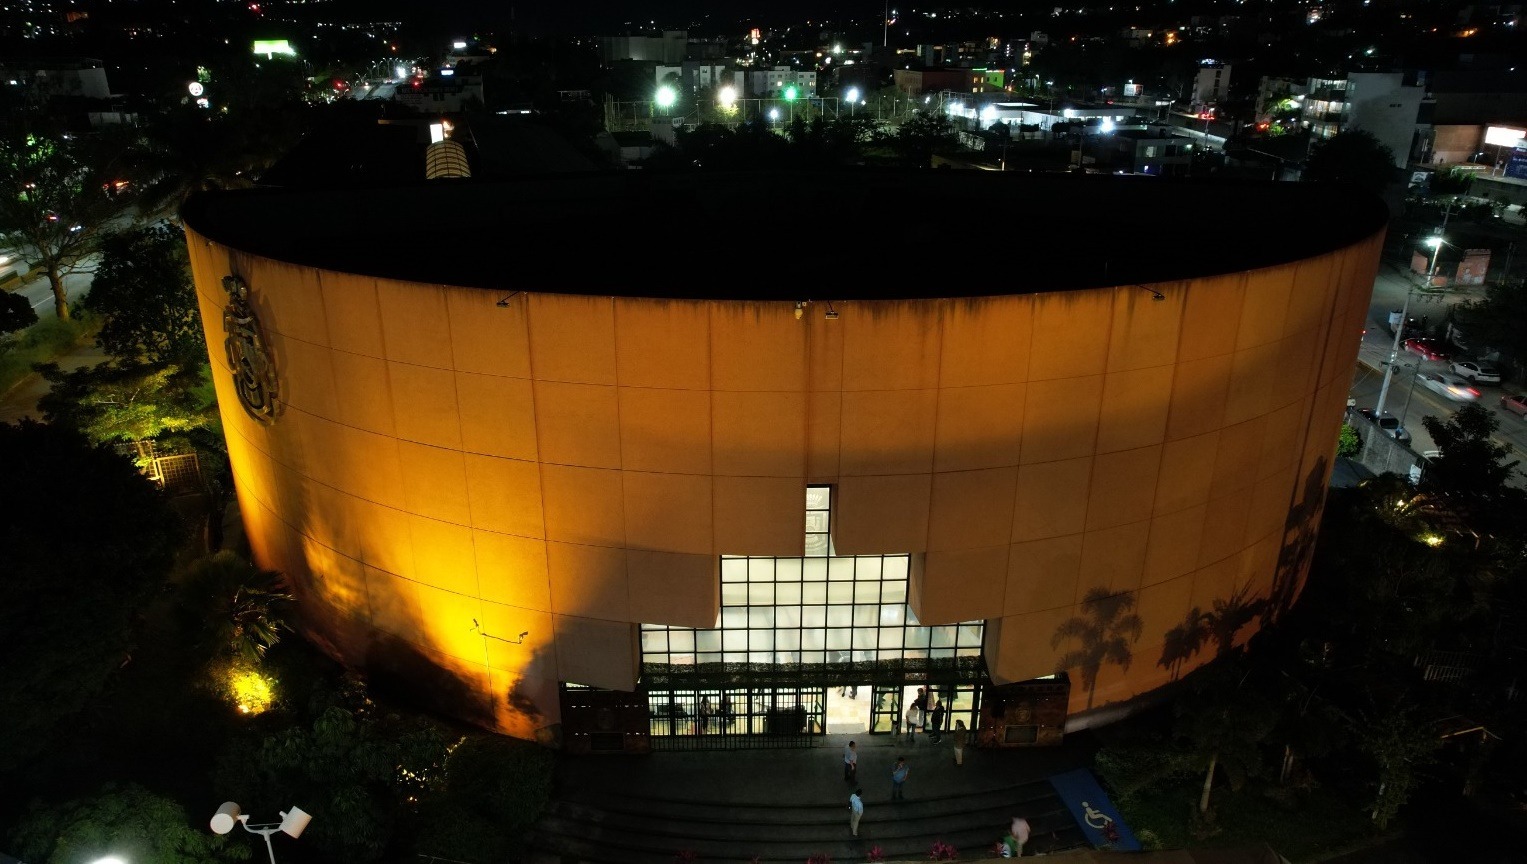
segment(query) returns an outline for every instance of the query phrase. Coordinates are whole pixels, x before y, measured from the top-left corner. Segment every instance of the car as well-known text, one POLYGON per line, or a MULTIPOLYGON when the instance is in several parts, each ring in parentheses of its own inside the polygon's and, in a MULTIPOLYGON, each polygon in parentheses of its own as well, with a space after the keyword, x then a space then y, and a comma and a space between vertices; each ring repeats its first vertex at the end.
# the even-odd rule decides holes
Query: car
POLYGON ((1407 352, 1416 354, 1427 360, 1449 360, 1449 355, 1442 343, 1436 340, 1424 337, 1416 337, 1404 341, 1403 348, 1407 352))
POLYGON ((1500 397, 1499 404, 1504 411, 1515 414, 1525 420, 1527 420, 1527 396, 1511 394, 1500 397))
POLYGON ((1466 358, 1462 358, 1452 362, 1450 366, 1452 373, 1473 383, 1486 384, 1499 384, 1501 380, 1500 371, 1495 367, 1482 361, 1466 358))
POLYGON ((1385 434, 1397 440, 1403 444, 1409 444, 1412 435, 1400 423, 1399 419, 1386 411, 1382 418, 1378 418, 1372 409, 1363 408, 1358 410, 1362 416, 1375 425, 1385 434))
POLYGON ((1480 395, 1480 391, 1458 376, 1446 373, 1426 373, 1418 376, 1421 383, 1428 388, 1454 401, 1465 402, 1476 401, 1480 395))

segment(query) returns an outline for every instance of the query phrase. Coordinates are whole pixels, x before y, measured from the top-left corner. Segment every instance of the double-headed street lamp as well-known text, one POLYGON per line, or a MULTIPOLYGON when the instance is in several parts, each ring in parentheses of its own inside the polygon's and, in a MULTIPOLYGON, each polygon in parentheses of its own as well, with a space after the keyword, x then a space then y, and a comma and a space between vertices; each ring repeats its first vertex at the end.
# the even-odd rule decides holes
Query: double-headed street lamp
POLYGON ((279 831, 295 839, 299 838, 313 817, 294 805, 287 811, 281 811, 281 822, 257 825, 250 825, 248 815, 241 813, 238 803, 229 801, 220 806, 210 821, 210 826, 214 833, 224 835, 230 832, 236 823, 242 825, 247 832, 263 836, 271 864, 276 864, 270 836, 279 831))

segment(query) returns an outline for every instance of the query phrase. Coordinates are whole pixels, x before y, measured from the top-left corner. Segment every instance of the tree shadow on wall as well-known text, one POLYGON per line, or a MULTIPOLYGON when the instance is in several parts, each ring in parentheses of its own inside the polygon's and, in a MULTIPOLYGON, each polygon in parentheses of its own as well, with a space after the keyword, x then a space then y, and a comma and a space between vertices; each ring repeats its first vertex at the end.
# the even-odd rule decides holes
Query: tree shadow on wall
POLYGON ((1058 648, 1063 642, 1072 641, 1078 645, 1058 659, 1058 672, 1073 668, 1081 670, 1082 682, 1088 693, 1086 709, 1093 706, 1098 675, 1104 663, 1116 664, 1126 671, 1132 659, 1131 644, 1139 639, 1144 623, 1133 611, 1137 601, 1133 593, 1110 594, 1106 588, 1096 587, 1088 591, 1080 605, 1083 614, 1062 622, 1051 637, 1052 648, 1058 648))
POLYGON ((1291 505, 1285 524, 1285 531, 1271 590, 1258 613, 1261 617, 1261 626, 1265 628, 1282 616, 1292 605, 1298 593, 1301 575, 1307 571, 1312 557, 1319 526, 1318 518, 1327 490, 1327 458, 1321 457, 1306 477, 1300 498, 1291 505))
POLYGON ((1204 620, 1205 616, 1200 607, 1195 606, 1190 609, 1182 622, 1167 631, 1164 637, 1163 652, 1156 665, 1168 669, 1172 681, 1178 680, 1184 663, 1199 653, 1208 635, 1204 620))
MULTIPOLYGON (((496 715, 491 698, 472 686, 457 673, 432 659, 416 645, 389 634, 380 634, 366 651, 365 666, 371 685, 378 694, 442 713, 488 729, 496 728, 496 715)), ((507 706, 528 718, 535 729, 545 725, 544 718, 532 696, 518 684, 506 694, 507 706)), ((535 663, 533 655, 527 668, 535 663)))
POLYGON ((1165 633, 1162 655, 1156 664, 1169 670, 1172 681, 1180 679, 1183 665, 1199 653, 1207 643, 1214 643, 1216 657, 1222 656, 1233 648, 1236 634, 1245 626, 1264 613, 1268 601, 1264 599, 1248 600, 1249 585, 1244 585, 1228 598, 1214 600, 1212 609, 1207 613, 1197 606, 1190 609, 1183 621, 1165 633))

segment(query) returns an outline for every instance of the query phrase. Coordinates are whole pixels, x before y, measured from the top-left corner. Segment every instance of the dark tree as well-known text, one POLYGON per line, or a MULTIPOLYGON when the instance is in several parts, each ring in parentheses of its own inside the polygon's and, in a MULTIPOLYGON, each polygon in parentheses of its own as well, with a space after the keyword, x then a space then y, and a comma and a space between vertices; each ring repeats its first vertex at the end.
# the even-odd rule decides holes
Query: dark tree
POLYGON ((122 855, 126 860, 143 864, 214 864, 250 860, 253 847, 242 838, 218 836, 207 831, 204 824, 192 824, 181 805, 136 785, 118 786, 107 785, 98 794, 55 806, 34 804, 16 831, 17 851, 38 864, 67 864, 95 860, 108 851, 122 855))
POLYGON ((0 336, 23 329, 37 323, 39 319, 31 305, 23 295, 0 291, 0 336))
POLYGON ((1455 307, 1453 311, 1455 323, 1469 334, 1470 342, 1495 349, 1508 360, 1517 363, 1527 362, 1527 330, 1518 323, 1527 319, 1527 289, 1520 282, 1508 285, 1504 281, 1487 285, 1483 299, 1465 302, 1455 307))
POLYGON ((927 110, 920 110, 901 124, 893 140, 894 147, 909 167, 925 168, 930 166, 932 157, 937 151, 953 146, 957 141, 957 135, 949 118, 940 112, 927 110))
POLYGON ((1509 445, 1496 443, 1492 437, 1498 427, 1498 419, 1491 411, 1475 403, 1469 403, 1458 409, 1451 418, 1445 420, 1432 416, 1423 418, 1423 424, 1441 451, 1441 455, 1433 460, 1422 477, 1421 488, 1425 490, 1474 498, 1495 499, 1511 492, 1506 485, 1514 472, 1517 461, 1505 462, 1512 449, 1509 445))
POLYGON ((182 536, 181 523, 157 490, 127 460, 69 430, 28 421, 18 425, 0 425, 0 476, 5 477, 6 493, 0 496, 0 655, 0 716, 5 718, 6 735, 0 737, 0 775, 6 775, 47 749, 56 736, 68 735, 68 720, 88 708, 120 668, 131 661, 136 615, 162 583, 182 536))
POLYGON ((1313 145, 1302 175, 1305 181, 1343 181, 1353 183, 1380 195, 1393 180, 1396 172, 1393 152, 1369 132, 1362 130, 1348 130, 1313 145))
POLYGON ((96 344, 115 357, 128 362, 166 363, 173 362, 192 367, 206 362, 206 350, 183 234, 167 225, 162 224, 109 236, 100 243, 101 259, 85 305, 104 319, 96 344))
POLYGON ((64 277, 78 268, 93 253, 114 219, 125 212, 131 196, 117 185, 125 173, 121 149, 107 153, 104 146, 88 147, 80 141, 11 135, 0 137, 0 187, 8 191, 0 197, 0 247, 15 250, 18 254, 36 262, 48 276, 57 316, 63 320, 71 317, 64 277))

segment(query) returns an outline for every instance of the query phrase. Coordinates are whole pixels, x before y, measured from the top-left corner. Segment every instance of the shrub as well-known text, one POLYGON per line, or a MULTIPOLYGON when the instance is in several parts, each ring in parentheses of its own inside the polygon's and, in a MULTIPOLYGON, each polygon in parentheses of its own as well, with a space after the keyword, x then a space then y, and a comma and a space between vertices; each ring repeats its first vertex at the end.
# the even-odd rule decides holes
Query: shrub
POLYGON ((929 856, 930 860, 939 861, 950 861, 958 859, 958 849, 952 845, 939 840, 934 842, 930 849, 929 856))

